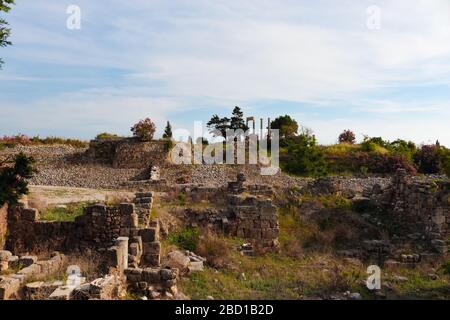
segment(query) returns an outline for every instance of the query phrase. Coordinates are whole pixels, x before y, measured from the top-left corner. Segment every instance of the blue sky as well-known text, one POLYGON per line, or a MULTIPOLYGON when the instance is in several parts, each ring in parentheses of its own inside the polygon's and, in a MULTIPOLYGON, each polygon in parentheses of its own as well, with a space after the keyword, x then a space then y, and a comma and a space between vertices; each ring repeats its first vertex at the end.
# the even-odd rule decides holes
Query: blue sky
POLYGON ((170 120, 175 128, 193 129, 193 121, 206 121, 214 113, 229 114, 234 105, 242 106, 247 116, 272 117, 282 114, 291 114, 302 125, 312 129, 321 143, 333 143, 343 129, 353 129, 361 140, 364 134, 392 139, 402 138, 421 143, 439 141, 450 146, 450 2, 446 0, 325 1, 279 0, 205 0, 187 1, 133 0, 125 2, 116 0, 18 0, 16 6, 5 17, 11 23, 14 46, 0 49, 0 55, 6 62, 0 73, 0 135, 22 132, 31 135, 91 138, 103 130, 128 136, 131 124, 149 115, 156 123, 161 134, 166 120, 170 120), (70 30, 66 28, 67 8, 71 3, 81 7, 81 30, 70 30), (380 29, 374 30, 367 27, 368 9, 373 4, 381 9, 380 29))

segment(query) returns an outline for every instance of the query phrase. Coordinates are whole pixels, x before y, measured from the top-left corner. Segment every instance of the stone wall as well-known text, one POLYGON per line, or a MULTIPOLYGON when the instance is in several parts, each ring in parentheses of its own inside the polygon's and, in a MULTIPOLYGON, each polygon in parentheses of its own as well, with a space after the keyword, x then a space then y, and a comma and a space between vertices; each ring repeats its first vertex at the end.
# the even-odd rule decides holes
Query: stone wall
POLYGON ((186 209, 185 215, 185 219, 188 225, 195 227, 210 228, 217 232, 221 232, 227 235, 244 239, 252 244, 257 251, 278 250, 278 243, 279 227, 277 219, 277 211, 271 200, 266 198, 259 198, 255 196, 232 195, 228 195, 227 201, 228 207, 224 209, 186 209))
POLYGON ((123 138, 121 139, 110 139, 92 140, 86 153, 86 156, 89 161, 111 165, 116 168, 132 168, 141 169, 148 168, 155 165, 161 165, 168 159, 169 149, 166 141, 159 141, 141 142, 133 138, 123 138))
POLYGON ((4 246, 6 240, 7 230, 7 222, 8 208, 6 204, 4 206, 0 207, 0 250, 2 250, 4 246))
POLYGON ((361 203, 365 203, 372 208, 376 208, 390 219, 391 223, 391 228, 395 234, 395 239, 399 242, 409 240, 417 242, 422 242, 434 251, 441 253, 446 253, 448 248, 446 240, 450 234, 450 182, 446 181, 434 181, 427 179, 408 176, 404 170, 399 170, 392 180, 392 184, 385 188, 379 185, 374 185, 371 189, 364 192, 364 197, 357 201, 361 203))
MULTIPOLYGON (((130 264, 140 265, 142 256, 144 265, 151 266, 158 266, 160 262, 159 221, 149 221, 145 226, 140 226, 134 203, 124 203, 116 206, 107 206, 103 204, 92 205, 86 208, 84 214, 76 218, 74 222, 39 221, 39 210, 26 208, 22 205, 13 207, 9 210, 8 219, 8 235, 6 243, 6 247, 13 252, 61 251, 66 252, 77 250, 93 249, 107 253, 106 260, 111 260, 112 265, 115 265, 118 254, 117 240, 123 237, 129 238, 128 256, 130 264)), ((145 213, 150 217, 151 205, 145 213)), ((142 207, 139 214, 144 215, 142 207)))

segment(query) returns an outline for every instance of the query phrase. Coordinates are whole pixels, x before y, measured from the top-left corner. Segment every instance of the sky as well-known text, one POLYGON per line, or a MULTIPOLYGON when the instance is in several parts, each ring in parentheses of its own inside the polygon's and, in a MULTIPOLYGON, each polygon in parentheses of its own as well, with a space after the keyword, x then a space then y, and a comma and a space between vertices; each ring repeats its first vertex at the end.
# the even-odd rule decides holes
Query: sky
POLYGON ((400 138, 420 143, 440 142, 450 147, 450 1, 446 0, 339 0, 170 0, 32 0, 18 0, 9 14, 0 13, 11 25, 13 46, 0 49, 5 64, 0 72, 0 135, 23 133, 29 135, 73 137, 89 140, 102 131, 130 136, 130 127, 140 119, 148 117, 154 120, 160 136, 167 120, 171 122, 174 129, 193 130, 194 121, 207 122, 212 114, 229 115, 235 105, 241 106, 246 116, 272 118, 289 113, 303 126, 312 129, 320 143, 331 144, 344 129, 352 129, 360 141, 364 135, 380 136, 390 140, 400 138), (77 5, 81 11, 81 29, 67 29, 67 7, 77 5))

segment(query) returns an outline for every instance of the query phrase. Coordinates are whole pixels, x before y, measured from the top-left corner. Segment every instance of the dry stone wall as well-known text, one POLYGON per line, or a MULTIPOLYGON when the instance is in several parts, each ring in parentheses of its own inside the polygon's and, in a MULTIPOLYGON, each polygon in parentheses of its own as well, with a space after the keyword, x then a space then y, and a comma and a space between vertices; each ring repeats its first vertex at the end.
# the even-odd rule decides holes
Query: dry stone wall
POLYGON ((159 141, 141 142, 133 138, 116 139, 108 139, 92 140, 86 153, 87 159, 97 163, 109 164, 116 168, 125 168, 142 169, 151 167, 151 166, 163 164, 168 159, 169 150, 167 142, 163 141, 159 141))
POLYGON ((123 250, 118 245, 118 239, 127 238, 127 255, 131 264, 138 265, 143 257, 143 264, 150 266, 158 266, 160 261, 159 222, 150 220, 151 204, 144 209, 139 202, 137 207, 132 203, 124 203, 114 206, 108 206, 101 204, 93 205, 86 208, 84 215, 77 217, 74 222, 40 221, 38 210, 19 205, 11 208, 8 215, 8 231, 9 235, 6 242, 6 247, 13 252, 56 251, 68 252, 69 251, 91 249, 107 253, 107 260, 111 261, 110 265, 117 265, 117 260, 123 250), (144 225, 139 225, 139 218, 145 215, 148 217, 144 225))
POLYGON ((277 217, 277 210, 270 199, 253 196, 248 196, 233 194, 228 196, 228 207, 220 210, 216 209, 186 209, 185 215, 185 219, 190 226, 195 227, 206 227, 233 237, 238 237, 250 242, 257 251, 278 250, 278 245, 279 227, 277 217))

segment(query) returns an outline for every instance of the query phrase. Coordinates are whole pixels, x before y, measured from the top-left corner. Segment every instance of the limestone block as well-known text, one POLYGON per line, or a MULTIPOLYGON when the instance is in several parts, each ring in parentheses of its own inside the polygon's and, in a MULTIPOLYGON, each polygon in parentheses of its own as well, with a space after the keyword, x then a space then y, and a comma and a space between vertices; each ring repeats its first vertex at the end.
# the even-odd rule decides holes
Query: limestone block
POLYGON ((73 286, 60 286, 62 287, 59 287, 49 296, 49 300, 70 300, 73 290, 74 292, 75 287, 73 286))
POLYGON ((20 270, 20 271, 17 273, 25 276, 25 278, 29 278, 30 277, 39 275, 41 272, 41 266, 37 264, 33 264, 29 266, 20 270))
POLYGON ((4 250, 0 250, 0 261, 8 261, 11 256, 12 258, 12 253, 10 251, 4 250))
POLYGON ((17 298, 20 288, 20 284, 21 284, 20 280, 12 277, 5 277, 0 283, 0 300, 7 300, 13 298, 17 298))
POLYGON ((188 267, 189 273, 197 272, 205 270, 204 269, 204 267, 203 262, 199 261, 201 262, 190 262, 189 266, 188 267))
POLYGON ((187 270, 188 267, 190 263, 190 261, 189 257, 184 254, 183 252, 177 250, 175 251, 169 252, 167 255, 167 260, 165 263, 165 265, 171 268, 177 268, 181 270, 187 270))

